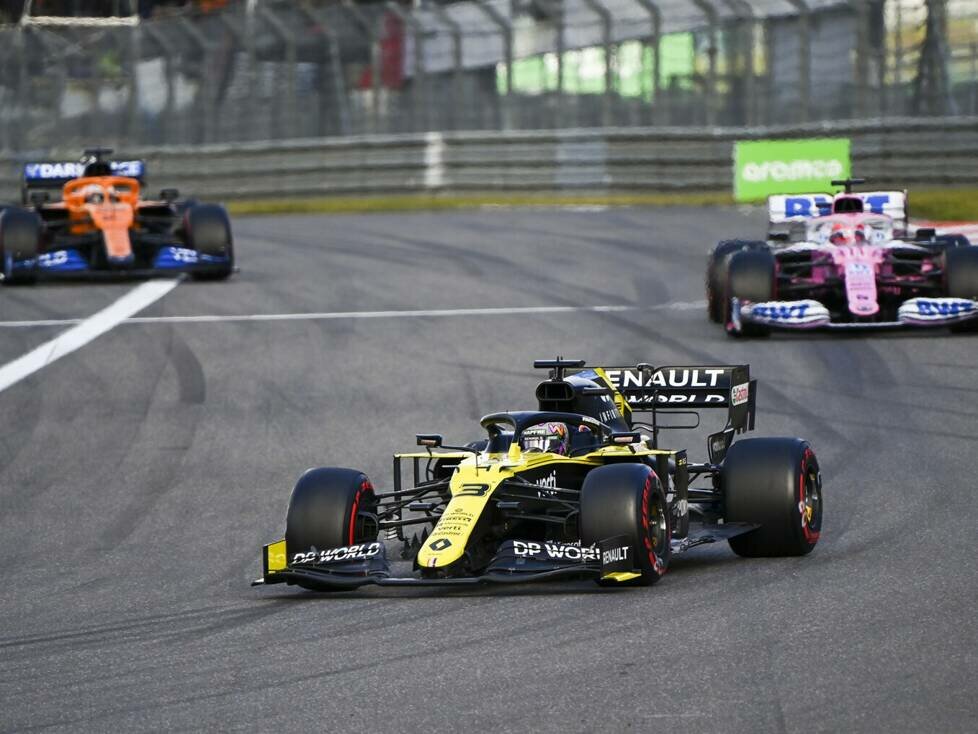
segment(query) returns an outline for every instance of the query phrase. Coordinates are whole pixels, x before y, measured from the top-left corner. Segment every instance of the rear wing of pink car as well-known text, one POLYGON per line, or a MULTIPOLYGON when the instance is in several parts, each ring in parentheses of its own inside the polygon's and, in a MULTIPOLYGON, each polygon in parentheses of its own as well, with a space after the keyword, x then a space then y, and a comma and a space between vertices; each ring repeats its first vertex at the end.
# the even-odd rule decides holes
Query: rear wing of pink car
MULTIPOLYGON (((828 193, 805 193, 769 196, 767 204, 769 225, 782 225, 794 222, 803 222, 814 217, 833 213, 833 205, 836 195, 828 193)), ((874 191, 872 192, 854 192, 843 196, 862 200, 865 212, 885 215, 893 219, 894 229, 906 230, 909 214, 907 191, 874 191)))

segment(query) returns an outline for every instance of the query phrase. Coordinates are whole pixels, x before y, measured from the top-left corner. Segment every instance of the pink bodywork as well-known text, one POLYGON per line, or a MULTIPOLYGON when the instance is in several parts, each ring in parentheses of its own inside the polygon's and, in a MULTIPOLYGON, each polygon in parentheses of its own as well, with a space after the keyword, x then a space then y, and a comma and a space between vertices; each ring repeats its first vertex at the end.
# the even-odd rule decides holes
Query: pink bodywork
MULTIPOLYGON (((889 279, 893 277, 892 267, 885 262, 887 251, 885 245, 893 240, 892 220, 884 215, 852 212, 817 217, 809 223, 808 240, 819 245, 817 253, 813 254, 812 282, 820 285, 833 277, 844 277, 849 311, 856 316, 872 316, 879 312, 877 278, 889 279)), ((926 280, 922 276, 933 268, 930 263, 924 263, 921 276, 901 276, 905 280, 926 280)))
POLYGON ((884 252, 881 247, 869 245, 843 245, 834 247, 831 254, 834 263, 844 272, 849 311, 855 316, 871 316, 879 311, 876 282, 877 267, 884 260, 884 252))

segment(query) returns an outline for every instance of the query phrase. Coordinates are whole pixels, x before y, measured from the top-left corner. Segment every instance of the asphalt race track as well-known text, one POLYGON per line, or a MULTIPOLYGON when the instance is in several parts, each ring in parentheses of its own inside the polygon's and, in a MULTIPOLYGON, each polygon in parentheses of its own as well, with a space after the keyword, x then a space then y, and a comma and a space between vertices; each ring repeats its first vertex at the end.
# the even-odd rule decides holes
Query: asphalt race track
MULTIPOLYGON (((978 558, 974 543, 978 417, 978 339, 944 332, 732 341, 706 319, 701 286, 707 245, 724 235, 762 233, 764 213, 717 210, 499 211, 461 213, 240 219, 234 223, 241 272, 226 283, 183 283, 141 312, 140 317, 320 314, 313 318, 152 320, 123 324, 0 393, 0 728, 4 731, 413 731, 940 732, 973 731, 978 719, 978 558), (821 463, 827 497, 822 542, 803 559, 742 560, 720 544, 690 551, 654 589, 604 591, 586 582, 455 592, 377 588, 356 593, 316 594, 281 586, 252 590, 261 544, 280 537, 292 482, 312 465, 355 466, 389 489, 391 453, 412 448, 414 433, 438 431, 453 441, 473 440, 483 413, 533 406, 533 359, 559 355, 602 363, 749 363, 760 382, 758 435, 800 435, 811 439, 821 463)), ((3 288, 0 293, 0 364, 7 364, 134 289, 134 282, 3 288)), ((703 437, 677 434, 665 440, 704 458, 703 437)))

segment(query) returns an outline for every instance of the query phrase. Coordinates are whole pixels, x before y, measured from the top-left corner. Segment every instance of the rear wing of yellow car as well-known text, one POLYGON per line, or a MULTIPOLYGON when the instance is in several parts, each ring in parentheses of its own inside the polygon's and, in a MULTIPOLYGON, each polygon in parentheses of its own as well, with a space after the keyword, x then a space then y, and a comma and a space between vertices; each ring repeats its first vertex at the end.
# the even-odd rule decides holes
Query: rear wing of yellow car
POLYGON ((592 379, 605 384, 618 393, 630 412, 651 414, 651 426, 656 446, 658 430, 665 428, 698 427, 698 411, 705 408, 727 409, 727 420, 723 430, 708 437, 711 460, 721 460, 736 433, 754 430, 755 418, 757 381, 750 378, 749 365, 708 365, 654 366, 645 363, 632 366, 607 366, 575 371, 578 376, 592 379), (679 413, 696 414, 696 426, 662 425, 658 419, 660 414, 674 414, 679 413))

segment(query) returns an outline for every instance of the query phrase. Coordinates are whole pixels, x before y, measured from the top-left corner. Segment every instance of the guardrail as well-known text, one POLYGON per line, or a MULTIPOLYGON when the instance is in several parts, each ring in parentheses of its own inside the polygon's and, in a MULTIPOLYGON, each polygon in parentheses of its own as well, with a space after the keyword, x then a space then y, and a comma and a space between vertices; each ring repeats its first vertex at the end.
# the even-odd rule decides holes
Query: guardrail
MULTIPOLYGON (((591 190, 595 192, 732 190, 732 145, 738 140, 826 136, 851 138, 853 171, 877 185, 914 188, 978 184, 978 118, 910 118, 763 128, 612 128, 533 132, 433 133, 274 142, 126 150, 124 156, 145 158, 152 186, 175 186, 188 195, 221 200, 260 198, 278 199, 339 194, 375 194, 431 192, 591 190)), ((19 200, 21 161, 0 158, 0 200, 19 200)), ((76 157, 79 151, 60 151, 65 161, 76 157)))

